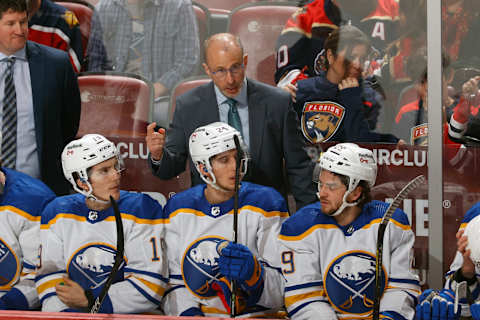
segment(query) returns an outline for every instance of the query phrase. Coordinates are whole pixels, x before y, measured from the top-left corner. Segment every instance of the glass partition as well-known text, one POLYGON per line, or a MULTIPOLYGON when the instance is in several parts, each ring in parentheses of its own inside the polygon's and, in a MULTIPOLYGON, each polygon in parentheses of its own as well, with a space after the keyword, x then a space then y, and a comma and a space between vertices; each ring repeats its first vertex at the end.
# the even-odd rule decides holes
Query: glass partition
MULTIPOLYGON (((479 5, 476 0, 442 0, 437 13, 432 13, 441 23, 441 31, 427 20, 427 0, 337 0, 326 10, 318 7, 324 1, 225 1, 199 0, 193 3, 189 0, 139 0, 135 1, 92 0, 83 4, 91 10, 87 34, 83 26, 82 33, 88 37, 82 71, 79 77, 83 109, 80 135, 92 131, 104 134, 116 142, 128 168, 123 188, 150 193, 163 203, 174 193, 190 187, 190 176, 188 172, 168 181, 157 180, 151 173, 147 162, 148 152, 145 142, 146 124, 154 120, 159 127, 168 128, 173 116, 176 96, 209 81, 201 67, 205 60, 202 43, 209 35, 222 32, 231 32, 239 36, 249 57, 245 72, 248 78, 285 89, 290 84, 297 87, 297 101, 293 103, 310 157, 315 161, 321 151, 338 142, 354 142, 373 150, 379 167, 376 185, 372 191, 375 199, 391 201, 402 187, 419 174, 432 176, 429 167, 441 168, 443 189, 435 194, 435 201, 441 201, 443 229, 442 258, 432 260, 429 251, 429 218, 441 219, 429 210, 429 185, 424 185, 413 191, 400 206, 407 214, 416 236, 414 265, 424 285, 428 285, 427 276, 433 267, 440 274, 447 270, 455 252, 455 235, 463 215, 480 197, 475 177, 478 171, 478 146, 480 135, 478 81, 480 77, 479 42, 475 37, 479 30, 479 5), (438 64, 442 69, 438 87, 429 85, 429 38, 443 34, 438 64), (440 128, 442 138, 438 145, 429 146, 429 129, 440 128), (302 87, 299 83, 306 78, 318 78, 318 89, 302 87), (434 90, 439 102, 436 107, 430 104, 428 90, 434 90), (431 265, 430 261, 442 261, 443 265, 431 265), (433 158, 428 150, 438 150, 433 158), (327 88, 334 88, 336 92, 329 94, 327 88), (357 80, 352 84, 345 79, 357 80)), ((79 20, 83 21, 82 11, 78 11, 79 20)))

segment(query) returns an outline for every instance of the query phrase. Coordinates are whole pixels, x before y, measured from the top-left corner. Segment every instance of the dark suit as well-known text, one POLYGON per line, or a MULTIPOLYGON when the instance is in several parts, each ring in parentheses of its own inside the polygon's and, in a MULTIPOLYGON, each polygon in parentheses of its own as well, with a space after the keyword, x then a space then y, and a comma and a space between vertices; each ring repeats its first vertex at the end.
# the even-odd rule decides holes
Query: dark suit
POLYGON ((65 194, 69 192, 70 185, 63 175, 61 160, 61 154, 65 145, 75 137, 79 126, 81 106, 79 89, 76 75, 65 52, 28 41, 26 47, 27 57, 29 65, 32 90, 37 150, 39 159, 41 179, 46 184, 57 194, 65 194))
MULTIPOLYGON (((312 182, 312 168, 310 160, 303 148, 303 140, 299 129, 297 116, 289 104, 290 98, 287 93, 279 89, 248 79, 247 84, 248 107, 249 111, 250 155, 251 159, 245 180, 273 187, 286 196, 287 186, 283 173, 283 163, 285 159, 285 166, 291 189, 299 207, 315 201, 314 189, 312 182)), ((153 173, 162 179, 169 179, 184 171, 188 152, 188 143, 191 133, 197 128, 219 120, 219 110, 215 94, 213 82, 200 86, 178 97, 176 101, 176 108, 173 120, 167 132, 165 147, 160 166, 156 166, 150 161, 153 173)), ((203 183, 190 158, 190 169, 192 173, 192 185, 203 183)))

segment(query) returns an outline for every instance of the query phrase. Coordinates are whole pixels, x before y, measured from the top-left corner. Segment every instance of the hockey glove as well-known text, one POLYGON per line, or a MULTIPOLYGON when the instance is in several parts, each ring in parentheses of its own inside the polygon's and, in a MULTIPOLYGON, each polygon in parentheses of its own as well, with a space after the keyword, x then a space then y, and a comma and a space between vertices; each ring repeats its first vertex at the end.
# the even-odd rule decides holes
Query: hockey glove
POLYGON ((476 303, 471 304, 470 309, 471 315, 474 320, 480 320, 480 301, 474 302, 476 303))
POLYGON ((460 307, 456 314, 454 311, 454 305, 455 293, 448 289, 444 289, 439 292, 429 289, 424 291, 419 298, 419 302, 416 308, 416 316, 417 320, 454 320, 459 319, 460 313, 460 307))
POLYGON ((439 292, 439 294, 432 299, 432 319, 447 320, 451 320, 458 319, 460 315, 460 307, 455 315, 454 310, 454 306, 455 294, 452 290, 444 289, 439 292))
POLYGON ((241 244, 237 244, 230 242, 227 246, 222 249, 219 249, 219 258, 218 263, 221 274, 231 280, 235 280, 240 281, 243 288, 248 291, 255 290, 263 281, 263 267, 253 255, 247 247, 241 244))

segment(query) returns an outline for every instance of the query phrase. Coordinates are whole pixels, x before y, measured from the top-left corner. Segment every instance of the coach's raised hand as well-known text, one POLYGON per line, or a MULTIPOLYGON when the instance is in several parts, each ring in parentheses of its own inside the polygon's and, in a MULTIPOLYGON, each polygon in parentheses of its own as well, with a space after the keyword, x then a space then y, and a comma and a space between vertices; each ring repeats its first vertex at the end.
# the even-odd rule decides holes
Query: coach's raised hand
POLYGON ((165 144, 165 140, 166 132, 164 128, 159 128, 158 131, 155 131, 156 123, 155 121, 147 126, 147 130, 146 143, 151 155, 151 158, 156 161, 161 160, 163 153, 163 149, 165 144))

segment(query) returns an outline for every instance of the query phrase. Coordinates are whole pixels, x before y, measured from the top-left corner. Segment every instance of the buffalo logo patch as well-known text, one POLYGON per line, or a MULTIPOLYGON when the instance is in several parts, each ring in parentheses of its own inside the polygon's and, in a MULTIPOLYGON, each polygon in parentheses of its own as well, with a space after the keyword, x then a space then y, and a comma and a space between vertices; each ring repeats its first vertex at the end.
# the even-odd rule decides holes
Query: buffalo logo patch
MULTIPOLYGON (((372 312, 375 293, 375 268, 376 264, 375 257, 372 253, 356 250, 351 250, 335 258, 327 269, 324 278, 324 284, 328 298, 334 308, 341 313, 352 313, 362 315, 367 315, 372 312)), ((380 288, 383 295, 387 281, 387 276, 384 268, 381 269, 382 279, 380 288)))
POLYGON ((313 101, 315 102, 308 102, 304 105, 301 118, 301 126, 303 134, 308 141, 312 143, 316 143, 328 141, 337 131, 341 124, 345 114, 345 108, 337 103, 328 101, 322 102, 313 101))
MULTIPOLYGON (((101 243, 90 243, 81 248, 71 256, 67 265, 67 271, 72 279, 81 285, 83 288, 96 289, 104 284, 109 276, 115 261, 115 256, 116 252, 115 248, 109 245, 101 243)), ((125 257, 121 265, 119 271, 114 279, 113 283, 123 280, 124 267, 126 263, 125 257)))
POLYGON ((10 246, 0 237, 0 290, 9 290, 18 278, 20 274, 20 266, 19 260, 10 246))
POLYGON ((219 255, 217 251, 217 245, 225 240, 223 238, 214 236, 208 236, 196 240, 188 247, 184 254, 182 261, 182 276, 185 282, 186 287, 196 296, 202 298, 211 298, 217 296, 217 292, 212 287, 213 282, 219 281, 221 277, 218 264, 219 255))

